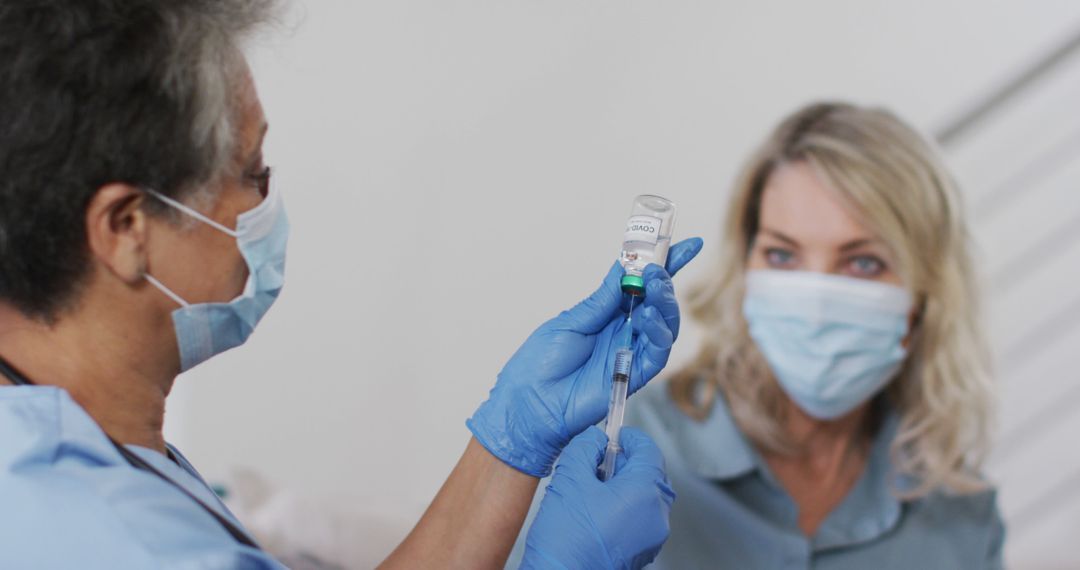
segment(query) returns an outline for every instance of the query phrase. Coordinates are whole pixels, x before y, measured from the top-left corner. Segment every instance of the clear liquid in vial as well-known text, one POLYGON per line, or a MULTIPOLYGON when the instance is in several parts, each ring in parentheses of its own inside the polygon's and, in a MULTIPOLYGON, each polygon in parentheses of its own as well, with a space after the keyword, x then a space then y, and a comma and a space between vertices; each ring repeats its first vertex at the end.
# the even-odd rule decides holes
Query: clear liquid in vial
POLYGON ((662 267, 665 266, 673 230, 675 214, 675 204, 665 198, 653 195, 640 195, 635 198, 625 229, 620 261, 626 272, 620 282, 621 290, 632 296, 645 296, 645 289, 642 274, 647 264, 654 263, 662 267))
POLYGON ((621 258, 622 264, 628 274, 640 276, 648 264, 653 263, 664 266, 666 262, 671 236, 659 237, 655 244, 644 241, 629 241, 624 243, 621 258))

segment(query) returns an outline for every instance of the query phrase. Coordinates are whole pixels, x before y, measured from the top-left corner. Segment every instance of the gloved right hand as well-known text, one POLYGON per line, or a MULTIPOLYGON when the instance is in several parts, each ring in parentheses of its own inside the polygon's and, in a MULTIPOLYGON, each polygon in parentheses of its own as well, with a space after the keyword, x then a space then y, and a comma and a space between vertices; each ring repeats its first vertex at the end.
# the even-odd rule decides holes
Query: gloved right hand
MULTIPOLYGON (((615 350, 620 346, 627 326, 620 281, 625 272, 616 261, 599 288, 586 299, 537 328, 499 373, 495 386, 467 424, 478 442, 505 463, 524 473, 539 477, 548 476, 555 461, 572 437, 603 419, 610 401, 615 350)), ((630 395, 658 374, 666 364, 680 327, 680 313, 671 277, 694 258, 702 249, 702 239, 692 238, 671 246, 665 269, 650 263, 643 273, 647 293, 644 300, 635 305, 632 325, 636 336, 633 342, 634 357, 628 390, 630 395)))
POLYGON ((639 569, 652 561, 668 537, 670 508, 675 496, 666 477, 663 458, 658 448, 644 433, 632 428, 623 428, 620 442, 624 451, 614 476, 607 482, 600 481, 596 474, 608 439, 598 427, 591 427, 572 440, 563 452, 531 528, 528 532, 521 569, 639 569))

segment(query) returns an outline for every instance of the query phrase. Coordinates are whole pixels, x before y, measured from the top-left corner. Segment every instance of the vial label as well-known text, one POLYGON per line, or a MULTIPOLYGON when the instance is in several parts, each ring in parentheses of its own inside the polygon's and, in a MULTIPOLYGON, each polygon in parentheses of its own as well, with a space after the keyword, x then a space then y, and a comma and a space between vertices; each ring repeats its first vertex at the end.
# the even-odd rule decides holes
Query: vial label
POLYGON ((659 238, 659 231, 662 219, 651 216, 637 215, 629 218, 624 238, 624 242, 636 241, 656 244, 659 238))

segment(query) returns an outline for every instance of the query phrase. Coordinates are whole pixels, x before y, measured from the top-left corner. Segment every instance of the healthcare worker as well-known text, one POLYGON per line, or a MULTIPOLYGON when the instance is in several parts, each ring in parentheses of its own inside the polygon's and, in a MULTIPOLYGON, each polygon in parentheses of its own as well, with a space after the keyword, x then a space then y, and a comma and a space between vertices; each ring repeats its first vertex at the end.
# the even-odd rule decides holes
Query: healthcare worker
POLYGON ((1004 531, 993 490, 978 471, 987 445, 993 391, 982 329, 979 325, 969 235, 958 190, 932 144, 888 111, 838 103, 805 106, 784 120, 750 159, 731 196, 723 229, 723 251, 717 267, 692 297, 693 313, 706 332, 698 357, 663 384, 658 383, 630 402, 627 421, 655 437, 665 455, 678 502, 672 510, 671 538, 653 568, 984 569, 1001 568, 1004 531))
MULTIPOLYGON (((288 225, 282 196, 273 185, 260 151, 267 125, 240 44, 270 14, 267 0, 4 0, 0 3, 0 386, 0 568, 281 568, 218 500, 190 463, 161 436, 165 401, 176 375, 244 342, 283 288, 288 225)), ((672 497, 658 449, 644 434, 627 430, 621 472, 604 484, 594 475, 605 437, 593 427, 606 410, 612 339, 623 325, 616 264, 593 295, 540 327, 507 363, 489 396, 467 423, 475 437, 421 521, 384 565, 389 568, 489 568, 503 565, 539 481, 562 455, 551 483, 551 495, 530 530, 525 566, 533 568, 637 568, 653 558, 667 536, 672 497)), ((679 314, 669 276, 697 254, 700 239, 673 246, 667 269, 651 265, 645 273, 648 295, 634 316, 637 388, 660 371, 678 332, 679 314)))

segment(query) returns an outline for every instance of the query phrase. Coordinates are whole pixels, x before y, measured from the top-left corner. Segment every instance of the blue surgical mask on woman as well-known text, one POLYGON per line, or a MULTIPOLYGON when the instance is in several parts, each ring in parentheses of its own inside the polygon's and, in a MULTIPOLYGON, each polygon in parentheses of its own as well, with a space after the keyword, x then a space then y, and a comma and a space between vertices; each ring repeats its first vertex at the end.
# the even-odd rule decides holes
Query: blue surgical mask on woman
POLYGON ((166 204, 206 224, 235 238, 249 273, 243 292, 229 302, 191 304, 149 274, 144 275, 148 281, 181 306, 171 314, 179 347, 182 373, 214 356, 244 343, 278 296, 283 285, 289 226, 282 199, 272 183, 267 194, 259 205, 237 217, 236 229, 232 230, 185 205, 153 190, 147 192, 166 204))
POLYGON ((908 321, 913 302, 909 291, 894 285, 841 276, 812 272, 769 270, 748 271, 743 311, 752 337, 783 389, 802 410, 818 419, 835 419, 851 411, 874 396, 896 376, 907 354, 903 344, 909 328, 908 321))

